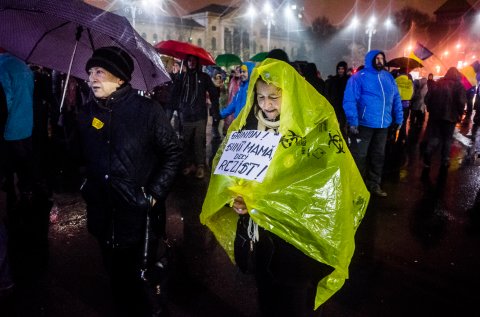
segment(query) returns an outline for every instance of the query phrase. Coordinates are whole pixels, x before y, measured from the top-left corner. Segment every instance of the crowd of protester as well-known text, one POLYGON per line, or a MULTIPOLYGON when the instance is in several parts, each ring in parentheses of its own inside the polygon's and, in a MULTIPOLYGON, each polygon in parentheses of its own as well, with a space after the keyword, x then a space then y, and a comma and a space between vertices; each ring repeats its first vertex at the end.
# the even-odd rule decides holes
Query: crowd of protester
MULTIPOLYGON (((291 61, 283 50, 271 50, 264 63, 245 62, 231 69, 203 68, 196 56, 190 54, 184 61, 174 60, 170 70, 170 81, 147 92, 138 92, 129 85, 133 64, 121 49, 109 47, 97 49, 87 64, 88 82, 73 77, 66 81, 65 74, 33 65, 29 65, 0 49, 0 146, 2 150, 0 176, 2 189, 6 192, 7 226, 0 222, 0 292, 9 292, 18 280, 44 274, 48 263, 48 228, 53 192, 76 191, 81 187, 87 206, 89 231, 97 238, 111 279, 119 315, 133 316, 145 307, 138 282, 133 275, 142 246, 143 217, 115 216, 133 210, 144 216, 151 208, 164 231, 165 200, 178 169, 183 177, 205 179, 211 171, 217 149, 221 155, 224 140, 235 128, 277 132, 291 125, 287 119, 281 119, 281 113, 292 113, 301 118, 307 110, 315 117, 328 114, 329 129, 335 129, 349 150, 346 160, 353 159, 369 193, 381 197, 389 196, 381 187, 386 155, 389 146, 414 144, 426 124, 422 144, 424 169, 427 174, 432 165, 436 148, 440 147, 440 168, 445 172, 450 165, 450 152, 455 126, 461 122, 468 124, 474 111, 479 108, 478 86, 467 90, 461 84, 461 73, 452 66, 441 79, 435 81, 432 75, 413 79, 410 68, 387 69, 385 52, 374 50, 368 52, 363 66, 352 71, 344 60, 337 63, 335 73, 324 81, 315 64, 308 61, 291 61), (320 105, 291 106, 307 93, 314 94, 320 105), (282 74, 283 85, 271 82, 262 71, 282 74), (33 257, 35 270, 26 277, 24 268, 30 266, 33 257), (112 111, 116 114, 114 122, 110 120, 112 111), (116 223, 115 231, 109 224, 116 223)), ((335 271, 337 263, 318 261, 329 256, 307 257, 298 245, 286 243, 285 232, 270 232, 248 217, 252 201, 235 192, 228 206, 239 215, 238 227, 260 226, 260 233, 255 242, 260 251, 256 254, 256 280, 259 290, 261 310, 265 316, 280 316, 291 308, 297 309, 297 316, 315 316, 314 301, 318 294, 317 283, 335 271), (283 268, 290 264, 279 260, 283 255, 295 259, 294 264, 307 268, 310 277, 298 276, 283 268), (266 275, 273 263, 280 268, 277 279, 266 275)), ((480 115, 474 115, 474 134, 480 122, 480 115)), ((218 184, 216 195, 231 190, 218 184)), ((157 239, 162 239, 162 233, 157 232, 157 239)))

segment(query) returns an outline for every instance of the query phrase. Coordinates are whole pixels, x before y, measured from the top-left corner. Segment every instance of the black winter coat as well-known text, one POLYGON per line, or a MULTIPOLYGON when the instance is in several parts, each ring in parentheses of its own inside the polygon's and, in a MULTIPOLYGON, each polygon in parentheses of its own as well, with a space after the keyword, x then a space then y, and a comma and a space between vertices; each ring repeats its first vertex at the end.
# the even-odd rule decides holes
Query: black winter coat
POLYGON ((429 120, 440 120, 452 122, 452 123, 459 122, 463 113, 466 101, 466 92, 464 87, 458 79, 445 77, 430 86, 425 98, 425 103, 427 107, 427 111, 429 112, 429 120))
POLYGON ((186 122, 193 122, 201 120, 207 120, 208 113, 206 103, 207 95, 207 91, 212 104, 211 109, 214 112, 210 114, 215 118, 219 118, 219 95, 218 90, 212 81, 209 75, 199 70, 189 70, 189 71, 182 73, 174 83, 173 96, 174 103, 181 113, 182 119, 186 122))
POLYGON ((346 125, 346 117, 343 105, 344 94, 348 80, 351 77, 346 75, 341 77, 338 75, 336 75, 326 81, 326 85, 325 94, 326 97, 333 107, 337 117, 339 123, 341 128, 346 125))
POLYGON ((107 100, 93 100, 82 107, 78 117, 79 128, 87 171, 87 180, 82 187, 82 193, 87 205, 87 224, 90 232, 106 245, 117 247, 129 247, 143 240, 145 219, 149 204, 143 192, 149 193, 162 204, 166 197, 180 165, 182 151, 175 133, 166 118, 161 106, 152 100, 139 95, 128 85, 113 93, 107 100))

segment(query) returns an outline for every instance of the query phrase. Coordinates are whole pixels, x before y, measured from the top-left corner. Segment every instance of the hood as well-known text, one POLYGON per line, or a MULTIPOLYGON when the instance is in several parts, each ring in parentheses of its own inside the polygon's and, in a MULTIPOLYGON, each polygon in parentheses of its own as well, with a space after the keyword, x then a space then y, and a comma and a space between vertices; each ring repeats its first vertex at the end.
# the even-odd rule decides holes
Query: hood
POLYGON ((338 71, 339 67, 344 67, 345 69, 345 75, 346 75, 348 68, 348 64, 344 61, 339 61, 341 62, 337 63, 336 68, 336 73, 338 76, 338 71))
POLYGON ((382 54, 384 58, 384 59, 386 63, 386 60, 384 52, 379 50, 372 50, 368 52, 365 57, 365 69, 370 70, 376 71, 375 67, 374 66, 374 61, 375 57, 379 54, 382 54))
POLYGON ((187 69, 187 72, 196 72, 201 71, 202 67, 202 66, 198 57, 194 55, 187 55, 183 61, 183 65, 185 65, 187 69), (194 69, 190 69, 188 66, 188 58, 191 56, 196 59, 196 67, 194 69))
POLYGON ((454 81, 460 80, 461 76, 461 75, 457 69, 458 68, 452 67, 450 67, 444 77, 445 79, 456 80, 454 81))
POLYGON ((244 82, 247 84, 248 84, 250 80, 251 76, 252 73, 255 66, 255 63, 254 62, 246 61, 248 62, 244 62, 243 65, 245 65, 247 67, 248 71, 248 77, 247 81, 244 82))

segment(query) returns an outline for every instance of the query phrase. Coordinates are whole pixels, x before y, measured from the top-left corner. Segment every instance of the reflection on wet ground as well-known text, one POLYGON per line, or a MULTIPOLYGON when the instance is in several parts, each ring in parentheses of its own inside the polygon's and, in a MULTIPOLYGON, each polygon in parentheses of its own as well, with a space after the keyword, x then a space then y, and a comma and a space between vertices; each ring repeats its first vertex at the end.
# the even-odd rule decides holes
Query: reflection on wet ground
MULTIPOLYGON (((365 217, 357 232, 356 251, 350 267, 350 278, 341 290, 323 306, 323 317, 412 316, 471 316, 476 310, 479 296, 478 285, 480 281, 480 168, 467 158, 471 153, 471 126, 459 126, 452 149, 452 161, 449 170, 441 170, 437 159, 427 174, 424 170, 421 159, 422 130, 412 131, 405 144, 389 145, 383 189, 389 194, 387 198, 372 197, 365 217)), ((252 277, 241 273, 234 267, 209 231, 199 223, 198 217, 209 180, 179 177, 167 202, 168 234, 174 245, 174 270, 170 281, 169 302, 172 317, 230 316, 257 317, 256 291, 252 277)), ((49 243, 50 259, 47 272, 19 285, 16 295, 1 312, 0 316, 8 316, 8 312, 17 311, 17 316, 110 316, 111 306, 107 277, 103 269, 97 245, 86 231, 84 203, 77 193, 64 193, 53 196, 58 212, 49 229, 49 243)))

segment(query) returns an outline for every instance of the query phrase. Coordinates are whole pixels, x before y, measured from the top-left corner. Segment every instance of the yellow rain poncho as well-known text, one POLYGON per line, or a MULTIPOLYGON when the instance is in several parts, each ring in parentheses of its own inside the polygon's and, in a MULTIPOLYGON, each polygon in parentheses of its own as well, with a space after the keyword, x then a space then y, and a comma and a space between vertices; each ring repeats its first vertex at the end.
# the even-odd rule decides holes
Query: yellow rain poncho
POLYGON ((401 100, 411 100, 412 96, 413 96, 414 90, 413 81, 409 79, 410 78, 406 75, 399 75, 395 80, 397 84, 401 100))
POLYGON ((369 194, 352 157, 341 135, 333 108, 324 97, 320 94, 288 64, 274 59, 267 59, 252 72, 246 105, 229 128, 227 136, 218 151, 213 163, 214 170, 231 133, 244 127, 247 117, 253 106, 255 81, 260 77, 282 89, 282 105, 279 131, 282 137, 263 182, 252 181, 224 175, 212 175, 200 217, 201 222, 209 227, 229 256, 234 262, 233 247, 238 216, 232 208, 226 207, 237 196, 243 197, 249 209, 250 216, 258 225, 280 237, 314 259, 333 267, 334 271, 318 283, 315 304, 315 309, 342 287, 348 275, 348 267, 354 251, 354 234, 363 217, 369 201, 369 194))

